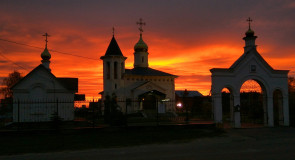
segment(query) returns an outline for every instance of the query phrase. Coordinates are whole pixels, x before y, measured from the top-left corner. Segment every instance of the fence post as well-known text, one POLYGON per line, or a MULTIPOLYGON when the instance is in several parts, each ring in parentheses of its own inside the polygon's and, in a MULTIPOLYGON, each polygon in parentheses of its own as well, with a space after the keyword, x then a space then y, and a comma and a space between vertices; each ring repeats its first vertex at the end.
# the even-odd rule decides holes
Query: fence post
POLYGON ((159 126, 159 112, 158 109, 159 111, 158 102, 159 102, 157 98, 156 99, 156 116, 157 126, 159 126))
POLYGON ((189 93, 188 93, 187 89, 185 89, 183 97, 184 104, 186 111, 186 124, 190 123, 189 122, 188 106, 187 101, 187 97, 189 93))
POLYGON ((128 127, 128 113, 127 109, 128 107, 127 106, 129 102, 128 103, 127 99, 125 99, 125 127, 128 127))
POLYGON ((18 107, 17 112, 17 129, 19 132, 20 128, 20 101, 18 98, 17 105, 17 109, 18 107))
POLYGON ((94 97, 93 99, 93 106, 92 104, 93 117, 92 128, 95 128, 95 108, 96 104, 94 102, 94 97))
POLYGON ((59 112, 58 114, 59 111, 58 106, 58 99, 56 99, 56 112, 57 116, 59 116, 59 112))

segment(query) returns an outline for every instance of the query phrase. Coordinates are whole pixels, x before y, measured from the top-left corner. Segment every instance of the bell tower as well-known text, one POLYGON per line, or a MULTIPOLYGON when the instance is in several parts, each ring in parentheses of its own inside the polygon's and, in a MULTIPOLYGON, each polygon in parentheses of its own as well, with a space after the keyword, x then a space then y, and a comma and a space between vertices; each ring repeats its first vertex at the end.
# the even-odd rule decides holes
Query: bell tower
POLYGON ((125 61, 128 57, 124 57, 118 45, 114 35, 114 27, 113 29, 113 36, 110 43, 104 56, 101 56, 100 59, 103 60, 103 80, 104 96, 108 95, 110 96, 114 93, 119 89, 123 87, 124 87, 124 81, 123 76, 125 72, 125 61))

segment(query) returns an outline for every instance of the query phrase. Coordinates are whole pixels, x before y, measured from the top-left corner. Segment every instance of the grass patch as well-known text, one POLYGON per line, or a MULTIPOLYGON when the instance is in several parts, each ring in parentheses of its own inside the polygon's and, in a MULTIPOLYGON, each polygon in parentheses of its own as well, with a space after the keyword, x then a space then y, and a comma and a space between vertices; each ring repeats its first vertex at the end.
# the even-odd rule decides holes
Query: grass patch
POLYGON ((32 132, 23 132, 1 133, 0 138, 1 144, 0 151, 0 155, 7 155, 29 153, 51 152, 69 150, 81 150, 95 148, 101 148, 120 147, 150 144, 177 143, 182 143, 190 141, 197 138, 206 137, 218 136, 223 134, 223 131, 213 129, 201 129, 190 127, 182 127, 184 126, 177 127, 151 127, 109 128, 92 130, 69 130, 58 133, 54 133, 44 132, 40 133, 32 132))

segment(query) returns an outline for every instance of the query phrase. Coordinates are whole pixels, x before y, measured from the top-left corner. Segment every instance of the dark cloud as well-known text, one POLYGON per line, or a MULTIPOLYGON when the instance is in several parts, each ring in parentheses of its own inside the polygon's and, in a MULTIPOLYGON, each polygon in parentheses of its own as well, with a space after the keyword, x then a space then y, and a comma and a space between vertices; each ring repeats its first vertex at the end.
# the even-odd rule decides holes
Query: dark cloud
MULTIPOLYGON (((244 43, 242 39, 248 26, 246 18, 253 17, 252 28, 258 37, 257 44, 262 49, 261 54, 274 61, 280 58, 293 58, 295 53, 295 20, 295 3, 291 0, 278 1, 274 0, 212 0, 208 1, 200 0, 164 0, 158 1, 140 0, 113 0, 103 1, 89 0, 85 1, 79 0, 60 0, 56 1, 48 0, 37 1, 33 0, 0 0, 0 38, 7 39, 36 46, 44 47, 44 31, 52 35, 49 40, 49 47, 56 50, 91 57, 97 59, 104 54, 110 41, 112 34, 111 27, 116 26, 115 36, 124 55, 128 56, 127 63, 133 64, 133 46, 138 40, 138 27, 135 22, 142 17, 146 23, 143 36, 150 48, 150 57, 162 58, 170 57, 192 56, 187 62, 181 62, 168 66, 156 66, 158 70, 163 70, 169 73, 179 73, 179 79, 194 85, 193 81, 202 82, 210 82, 210 77, 203 74, 209 75, 209 69, 215 67, 228 67, 242 54, 244 43), (237 55, 226 55, 226 51, 211 52, 207 55, 196 50, 196 59, 191 55, 186 55, 186 51, 201 48, 205 46, 221 46, 224 45, 242 49, 237 55)), ((43 50, 7 43, 0 40, 0 48, 2 52, 16 63, 25 66, 30 70, 40 63, 40 54, 43 50), (24 54, 30 54, 31 59, 25 58, 24 54)), ((95 72, 101 77, 101 61, 93 62, 80 59, 57 53, 52 53, 52 67, 57 70, 61 68, 81 68, 88 65, 99 66, 95 72)), ((73 71, 69 69, 64 69, 56 73, 63 75, 80 74, 82 82, 86 87, 87 80, 94 82, 95 78, 86 79, 96 73, 85 71, 73 71)), ((19 67, 0 60, 1 71, 8 71, 19 67)), ((198 86, 203 88, 208 85, 200 84, 198 86)), ((96 83, 89 82, 93 85, 96 83)))

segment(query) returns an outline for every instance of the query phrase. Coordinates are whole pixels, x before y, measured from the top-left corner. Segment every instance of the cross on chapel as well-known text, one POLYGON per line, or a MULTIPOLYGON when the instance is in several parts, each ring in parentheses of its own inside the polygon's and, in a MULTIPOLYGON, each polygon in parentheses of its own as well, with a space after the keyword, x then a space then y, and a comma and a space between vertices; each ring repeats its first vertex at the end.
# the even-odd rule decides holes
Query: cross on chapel
POLYGON ((47 32, 43 35, 41 36, 45 36, 45 42, 46 42, 45 46, 47 49, 47 44, 48 40, 47 40, 49 36, 50 38, 50 36, 47 32))

